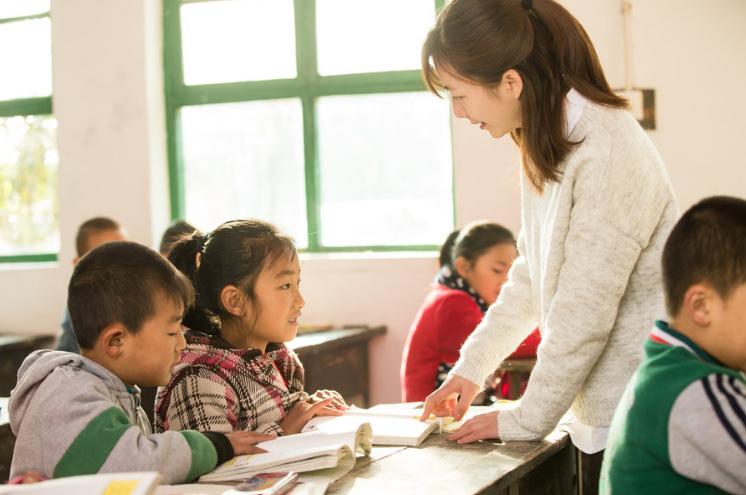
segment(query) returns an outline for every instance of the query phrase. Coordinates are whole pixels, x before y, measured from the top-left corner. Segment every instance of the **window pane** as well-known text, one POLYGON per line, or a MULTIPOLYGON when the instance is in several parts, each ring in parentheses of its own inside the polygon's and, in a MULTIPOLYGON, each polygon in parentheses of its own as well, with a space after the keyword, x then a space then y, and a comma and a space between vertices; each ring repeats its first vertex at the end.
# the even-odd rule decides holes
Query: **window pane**
POLYGON ((0 256, 10 256, 59 252, 59 232, 57 210, 57 180, 58 162, 56 138, 56 120, 48 116, 18 116, 0 119, 0 256))
POLYGON ((50 5, 50 0, 24 0, 20 1, 16 0, 0 0, 0 19, 4 19, 42 14, 49 11, 50 5))
POLYGON ((345 0, 317 0, 317 33, 319 74, 326 75, 419 69, 421 48, 427 32, 433 25, 435 18, 434 0, 379 0, 374 3, 345 0))
POLYGON ((290 99, 184 107, 181 111, 186 207, 185 219, 208 232, 227 220, 252 217, 272 222, 282 231, 294 237, 299 248, 307 246, 307 225, 305 209, 304 151, 302 129, 302 109, 300 100, 290 99))
POLYGON ((296 76, 293 0, 237 0, 188 4, 181 7, 181 20, 184 67, 184 82, 188 85, 243 81, 292 78, 296 76))
POLYGON ((0 87, 0 100, 46 96, 52 95, 51 58, 51 26, 49 18, 37 19, 0 24, 0 47, 14 47, 10 49, 0 49, 0 66, 3 75, 0 87))
POLYGON ((453 226, 452 172, 448 102, 423 92, 325 97, 318 100, 319 147, 321 187, 321 240, 324 246, 409 245, 439 245, 453 226))

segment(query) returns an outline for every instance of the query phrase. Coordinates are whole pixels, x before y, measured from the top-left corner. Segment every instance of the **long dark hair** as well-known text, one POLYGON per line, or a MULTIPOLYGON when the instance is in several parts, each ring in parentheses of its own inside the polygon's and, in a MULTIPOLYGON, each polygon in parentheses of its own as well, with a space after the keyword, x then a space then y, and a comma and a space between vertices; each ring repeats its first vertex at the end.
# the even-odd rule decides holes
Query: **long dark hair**
POLYGON ((227 311, 221 300, 221 293, 226 286, 233 285, 245 292, 256 313, 260 311, 255 293, 256 281, 262 271, 272 266, 283 254, 293 260, 297 253, 292 239, 278 231, 276 227, 262 220, 248 219, 230 221, 222 224, 209 234, 196 233, 183 236, 172 245, 167 258, 189 278, 195 289, 196 295, 194 307, 186 313, 182 324, 192 329, 212 335, 219 335, 222 324, 226 319, 235 319, 236 316, 227 311))
POLYGON ((591 101, 611 107, 622 108, 627 105, 627 100, 615 94, 607 82, 591 40, 582 26, 566 9, 553 0, 533 0, 531 8, 524 9, 522 0, 455 0, 444 8, 427 37, 422 50, 422 74, 428 89, 437 95, 443 87, 435 71, 435 64, 453 70, 454 75, 488 87, 497 87, 506 71, 514 69, 524 82, 521 96, 522 126, 511 133, 512 139, 520 146, 524 173, 536 189, 541 192, 546 182, 557 182, 562 178, 559 166, 570 150, 579 143, 570 141, 565 134, 564 97, 572 87, 591 101))

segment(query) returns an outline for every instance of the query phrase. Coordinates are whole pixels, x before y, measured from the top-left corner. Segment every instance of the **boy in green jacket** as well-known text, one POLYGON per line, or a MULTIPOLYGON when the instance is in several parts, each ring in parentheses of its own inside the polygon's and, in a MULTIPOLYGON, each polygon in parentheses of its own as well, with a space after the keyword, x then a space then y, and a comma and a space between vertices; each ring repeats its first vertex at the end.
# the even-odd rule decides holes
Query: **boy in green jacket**
POLYGON ((672 231, 663 251, 663 274, 667 311, 671 322, 658 321, 644 344, 645 358, 632 378, 614 415, 601 473, 600 492, 607 494, 651 494, 746 493, 746 382, 743 373, 746 368, 746 200, 729 197, 712 197, 701 201, 684 214, 672 231))
POLYGON ((206 433, 191 431, 152 433, 151 426, 140 405, 139 386, 163 386, 168 382, 170 372, 185 344, 180 325, 184 309, 192 303, 194 296, 190 282, 163 257, 149 248, 132 242, 120 241, 103 244, 86 254, 75 267, 68 289, 68 307, 74 330, 82 355, 59 351, 41 350, 28 356, 18 371, 18 384, 11 393, 9 411, 11 428, 17 437, 11 470, 11 477, 31 471, 39 472, 45 479, 101 472, 159 471, 167 484, 182 483, 196 478, 237 454, 262 452, 252 444, 275 437, 254 432, 206 433))

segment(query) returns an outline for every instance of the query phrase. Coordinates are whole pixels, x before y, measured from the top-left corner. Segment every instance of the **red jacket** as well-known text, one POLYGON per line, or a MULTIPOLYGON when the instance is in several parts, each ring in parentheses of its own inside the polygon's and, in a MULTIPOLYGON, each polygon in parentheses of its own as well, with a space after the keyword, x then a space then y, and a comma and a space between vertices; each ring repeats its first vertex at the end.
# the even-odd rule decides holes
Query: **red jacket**
MULTIPOLYGON (((401 374, 402 397, 404 402, 421 401, 434 391, 437 369, 441 362, 452 364, 458 360, 461 347, 483 318, 483 314, 475 301, 465 292, 436 284, 423 303, 418 312, 409 331, 403 354, 401 374)), ((536 348, 540 340, 538 329, 528 337, 511 357, 532 357, 536 355, 536 348)))

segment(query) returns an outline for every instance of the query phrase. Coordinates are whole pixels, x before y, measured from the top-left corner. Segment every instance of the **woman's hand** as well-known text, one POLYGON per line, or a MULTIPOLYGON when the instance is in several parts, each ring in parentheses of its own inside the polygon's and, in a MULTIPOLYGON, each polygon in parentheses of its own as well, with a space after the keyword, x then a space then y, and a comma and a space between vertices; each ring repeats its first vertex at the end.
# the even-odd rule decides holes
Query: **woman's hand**
POLYGON ((277 437, 275 434, 261 433, 253 431, 234 431, 226 435, 230 442, 235 455, 252 454, 267 452, 265 450, 255 446, 256 443, 271 440, 277 437))
POLYGON ((463 424, 458 431, 448 436, 450 441, 456 441, 460 444, 471 443, 478 440, 487 439, 499 439, 498 422, 499 411, 495 411, 474 416, 463 424))
POLYGON ((322 416, 330 415, 333 416, 340 416, 344 414, 343 411, 328 407, 335 398, 330 397, 311 404, 309 402, 301 401, 297 402, 285 418, 281 421, 279 425, 285 434, 289 434, 300 433, 310 419, 317 415, 322 416))
POLYGON ((459 421, 465 414, 471 403, 478 393, 480 389, 479 385, 457 375, 449 375, 441 387, 426 398, 422 414, 420 420, 424 421, 432 414, 439 416, 453 416, 456 421, 459 421))
POLYGON ((341 411, 345 411, 351 409, 346 403, 343 398, 338 392, 331 390, 319 390, 307 399, 308 404, 313 404, 323 400, 331 398, 332 400, 328 407, 334 409, 341 411))

